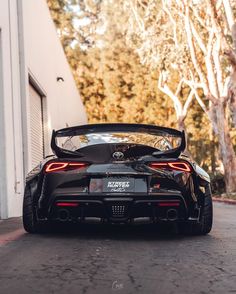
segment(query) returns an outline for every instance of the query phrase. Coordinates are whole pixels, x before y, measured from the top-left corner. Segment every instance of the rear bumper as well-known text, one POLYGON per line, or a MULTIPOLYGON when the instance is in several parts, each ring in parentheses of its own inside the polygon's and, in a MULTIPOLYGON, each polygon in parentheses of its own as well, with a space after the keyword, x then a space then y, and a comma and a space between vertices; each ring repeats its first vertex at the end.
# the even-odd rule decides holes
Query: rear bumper
POLYGON ((140 194, 127 194, 123 195, 117 194, 83 194, 73 193, 72 191, 64 192, 62 197, 62 192, 58 191, 50 197, 48 202, 39 206, 37 215, 39 219, 47 219, 59 221, 84 221, 88 218, 94 217, 114 223, 118 222, 119 223, 125 222, 139 218, 150 218, 150 222, 169 221, 185 221, 187 220, 198 221, 200 212, 200 210, 195 203, 194 207, 188 207, 188 206, 183 196, 180 192, 170 192, 147 194, 146 195, 140 194))

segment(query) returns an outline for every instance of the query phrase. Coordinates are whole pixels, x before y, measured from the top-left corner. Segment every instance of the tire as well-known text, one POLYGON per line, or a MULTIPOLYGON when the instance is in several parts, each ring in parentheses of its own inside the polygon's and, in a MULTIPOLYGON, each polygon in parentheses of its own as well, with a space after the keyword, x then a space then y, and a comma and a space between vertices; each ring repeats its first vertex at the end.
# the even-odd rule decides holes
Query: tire
POLYGON ((190 223, 184 224, 180 227, 180 231, 185 234, 192 235, 205 235, 209 233, 211 231, 213 222, 213 212, 212 195, 210 186, 209 184, 206 188, 206 192, 203 206, 201 212, 200 219, 198 223, 190 223))
POLYGON ((43 223, 38 221, 37 219, 35 210, 33 204, 30 186, 26 185, 23 202, 23 226, 26 232, 27 231, 29 233, 45 233, 48 229, 48 223, 43 223))

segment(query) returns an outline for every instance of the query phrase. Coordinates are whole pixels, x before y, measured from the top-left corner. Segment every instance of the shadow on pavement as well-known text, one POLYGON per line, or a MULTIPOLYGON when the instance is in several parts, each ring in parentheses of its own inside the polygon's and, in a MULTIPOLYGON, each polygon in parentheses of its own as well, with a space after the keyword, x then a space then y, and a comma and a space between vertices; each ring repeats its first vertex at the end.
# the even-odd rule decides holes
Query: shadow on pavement
POLYGON ((166 240, 176 240, 196 238, 195 236, 187 236, 179 234, 177 229, 174 224, 165 225, 152 225, 148 224, 144 225, 125 225, 91 224, 60 224, 55 226, 52 226, 48 232, 40 235, 46 238, 61 237, 65 238, 66 237, 79 237, 79 239, 92 239, 127 240, 141 240, 166 240))

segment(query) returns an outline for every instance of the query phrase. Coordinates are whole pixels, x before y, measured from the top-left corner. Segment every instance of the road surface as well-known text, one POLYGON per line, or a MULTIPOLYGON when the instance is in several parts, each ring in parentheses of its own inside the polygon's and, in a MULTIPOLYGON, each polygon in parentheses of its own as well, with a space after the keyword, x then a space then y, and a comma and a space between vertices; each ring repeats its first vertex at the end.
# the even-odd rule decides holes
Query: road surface
POLYGON ((88 226, 81 229, 81 231, 73 230, 67 233, 62 231, 45 235, 31 235, 24 232, 22 228, 20 219, 13 219, 0 222, 0 294, 23 293, 58 293, 86 294, 93 293, 100 294, 159 293, 185 293, 189 294, 198 293, 236 293, 236 206, 220 204, 214 204, 214 210, 215 216, 213 229, 210 235, 198 237, 186 237, 175 234, 159 234, 153 228, 141 227, 106 227, 88 226))

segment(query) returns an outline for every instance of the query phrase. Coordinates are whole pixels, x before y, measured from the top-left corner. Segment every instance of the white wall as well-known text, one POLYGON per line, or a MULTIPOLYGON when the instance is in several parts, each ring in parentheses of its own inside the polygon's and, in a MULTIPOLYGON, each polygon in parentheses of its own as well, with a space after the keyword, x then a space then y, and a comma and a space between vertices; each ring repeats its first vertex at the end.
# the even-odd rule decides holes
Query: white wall
MULTIPOLYGON (((79 124, 83 124, 87 122, 85 111, 81 101, 70 70, 50 16, 48 8, 45 0, 5 0, 0 2, 0 217, 4 218, 21 215, 24 184, 24 174, 31 169, 30 139, 29 132, 29 96, 28 77, 30 73, 37 85, 46 96, 48 116, 48 131, 51 135, 51 130, 79 124), (57 76, 63 77, 64 82, 57 82, 57 76)), ((50 152, 48 141, 48 153, 50 152)))
POLYGON ((21 205, 24 186, 23 169, 22 130, 21 119, 21 107, 20 86, 19 63, 18 33, 17 12, 17 2, 13 0, 5 1, 0 1, 0 32, 1 30, 0 68, 0 151, 0 208, 1 218, 6 218, 9 216, 19 215, 21 212, 21 205))
MULTIPOLYGON (((48 125, 50 136, 52 130, 75 125, 84 124, 88 121, 69 66, 64 54, 63 49, 56 33, 56 29, 51 18, 46 2, 46 0, 22 0, 21 12, 23 12, 24 42, 25 46, 24 50, 25 56, 25 72, 26 78, 25 83, 27 83, 27 74, 29 71, 45 93, 47 102, 49 127, 48 125), (56 77, 63 77, 64 82, 58 82, 56 77)), ((29 94, 27 91, 26 96, 26 105, 29 106, 29 94)), ((30 159, 28 163, 29 169, 31 166, 30 159)), ((29 129, 27 131, 29 135, 29 129)))

